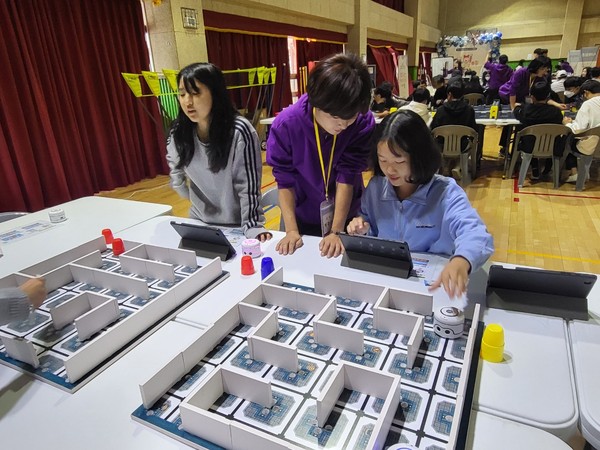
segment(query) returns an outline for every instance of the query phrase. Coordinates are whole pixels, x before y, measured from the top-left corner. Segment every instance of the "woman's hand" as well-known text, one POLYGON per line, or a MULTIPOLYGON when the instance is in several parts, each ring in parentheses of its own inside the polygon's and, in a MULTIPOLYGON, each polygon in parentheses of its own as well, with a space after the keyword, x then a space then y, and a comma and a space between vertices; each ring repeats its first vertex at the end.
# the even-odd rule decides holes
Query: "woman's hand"
POLYGON ((319 249, 321 252, 321 256, 326 256, 327 258, 336 257, 343 253, 343 246, 340 237, 335 233, 330 233, 321 240, 319 244, 319 249))
POLYGON ((298 231, 290 231, 286 232, 286 236, 278 242, 276 246, 276 250, 279 254, 283 255, 294 254, 295 250, 303 246, 302 237, 298 231))
POLYGON ((347 227, 347 233, 353 235, 363 235, 367 234, 370 227, 370 224, 361 217, 356 217, 350 221, 347 227))
POLYGON ((464 258, 460 256, 457 256, 452 258, 444 268, 439 277, 434 284, 430 286, 429 291, 435 290, 442 285, 450 298, 459 297, 465 293, 467 288, 469 271, 471 267, 469 262, 464 258))

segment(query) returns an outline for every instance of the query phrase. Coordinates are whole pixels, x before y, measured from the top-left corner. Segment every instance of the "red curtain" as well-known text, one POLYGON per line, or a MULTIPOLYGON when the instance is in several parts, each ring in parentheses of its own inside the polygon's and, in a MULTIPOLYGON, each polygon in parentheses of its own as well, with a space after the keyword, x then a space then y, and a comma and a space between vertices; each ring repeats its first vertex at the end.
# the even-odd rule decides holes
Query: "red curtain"
MULTIPOLYGON (((273 96, 271 114, 278 112, 285 107, 291 104, 292 100, 290 86, 289 57, 286 38, 206 30, 206 37, 209 61, 224 70, 242 69, 263 66, 277 68, 275 85, 271 92, 273 96)), ((230 90, 238 107, 244 107, 248 102, 248 95, 251 95, 249 108, 251 111, 258 100, 259 95, 270 95, 268 90, 260 92, 259 88, 230 90)), ((248 84, 247 80, 240 80, 239 85, 248 84)))
POLYGON ((369 45, 368 48, 367 63, 376 65, 376 85, 379 86, 382 82, 387 81, 391 83, 394 87, 394 93, 398 94, 398 82, 395 75, 396 71, 396 66, 394 62, 394 54, 397 54, 393 48, 389 47, 374 47, 369 45))
POLYGON ((343 50, 343 44, 339 43, 334 43, 314 41, 314 40, 309 41, 301 39, 296 39, 297 63, 297 67, 308 66, 308 61, 317 61, 332 54, 341 53, 343 50))
POLYGON ((404 13, 404 0, 373 0, 373 1, 382 5, 390 8, 402 13, 404 13))
POLYGON ((121 72, 138 73, 149 68, 149 58, 144 36, 144 26, 141 5, 138 0, 106 0, 95 2, 84 0, 5 0, 0 3, 0 26, 3 43, 0 47, 0 183, 0 211, 20 210, 34 211, 97 192, 129 184, 167 171, 164 155, 164 139, 156 98, 135 98, 121 76, 121 72))

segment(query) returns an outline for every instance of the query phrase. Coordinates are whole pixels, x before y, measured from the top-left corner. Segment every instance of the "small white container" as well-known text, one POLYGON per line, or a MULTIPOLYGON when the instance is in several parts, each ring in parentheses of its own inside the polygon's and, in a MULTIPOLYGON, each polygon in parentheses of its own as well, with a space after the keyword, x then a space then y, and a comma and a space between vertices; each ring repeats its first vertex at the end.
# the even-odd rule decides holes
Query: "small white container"
POLYGON ((51 209, 48 214, 49 214, 49 218, 51 223, 59 223, 67 220, 66 214, 65 214, 64 210, 59 208, 54 208, 56 209, 51 209))

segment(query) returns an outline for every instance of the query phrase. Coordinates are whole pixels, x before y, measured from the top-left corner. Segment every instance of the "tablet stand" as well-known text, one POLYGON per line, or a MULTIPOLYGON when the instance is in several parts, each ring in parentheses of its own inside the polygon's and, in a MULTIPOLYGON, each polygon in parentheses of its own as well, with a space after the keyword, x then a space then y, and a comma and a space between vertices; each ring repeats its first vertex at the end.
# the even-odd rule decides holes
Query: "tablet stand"
POLYGON ((358 252, 350 251, 346 250, 342 259, 341 265, 347 267, 403 278, 409 278, 412 268, 412 261, 403 261, 398 259, 358 252))
POLYGON ((213 259, 217 257, 224 261, 228 260, 231 256, 230 248, 226 245, 220 245, 204 241, 182 238, 178 248, 194 251, 197 256, 213 259))

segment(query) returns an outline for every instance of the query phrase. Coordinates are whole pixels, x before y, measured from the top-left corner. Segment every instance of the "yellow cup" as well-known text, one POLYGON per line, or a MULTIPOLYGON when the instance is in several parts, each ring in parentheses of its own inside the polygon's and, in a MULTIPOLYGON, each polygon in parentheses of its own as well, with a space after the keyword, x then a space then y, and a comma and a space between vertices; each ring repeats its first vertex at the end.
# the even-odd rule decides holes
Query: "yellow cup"
POLYGON ((504 331, 501 325, 497 324, 488 324, 484 331, 481 346, 481 356, 484 360, 495 363, 503 361, 504 345, 504 331))
POLYGON ((398 109, 397 107, 391 107, 389 110, 390 113, 396 112, 398 109))

